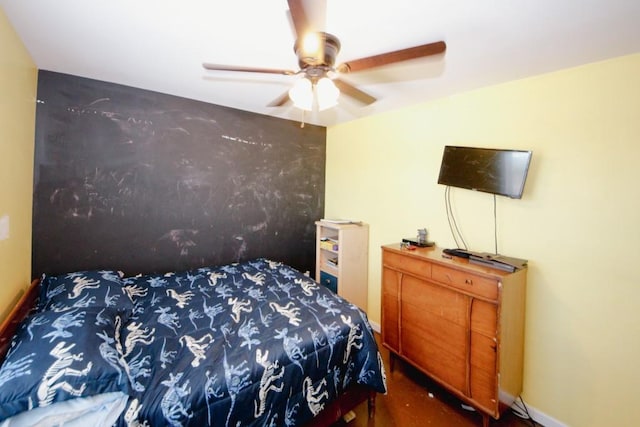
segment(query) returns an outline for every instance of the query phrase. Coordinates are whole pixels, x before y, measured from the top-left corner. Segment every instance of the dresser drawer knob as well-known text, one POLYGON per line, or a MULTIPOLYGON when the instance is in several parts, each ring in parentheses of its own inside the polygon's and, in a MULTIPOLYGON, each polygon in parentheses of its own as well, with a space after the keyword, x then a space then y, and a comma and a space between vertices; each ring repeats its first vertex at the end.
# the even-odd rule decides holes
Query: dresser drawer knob
POLYGON ((473 285, 473 280, 471 279, 465 279, 465 284, 472 285, 473 285))

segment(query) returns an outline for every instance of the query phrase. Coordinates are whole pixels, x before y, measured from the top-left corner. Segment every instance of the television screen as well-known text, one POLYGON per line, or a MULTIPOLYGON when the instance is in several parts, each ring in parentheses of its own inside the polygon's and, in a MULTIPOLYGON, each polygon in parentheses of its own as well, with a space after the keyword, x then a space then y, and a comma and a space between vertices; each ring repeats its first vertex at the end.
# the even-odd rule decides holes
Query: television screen
POLYGON ((501 195, 519 199, 522 195, 532 154, 532 151, 449 146, 445 146, 441 166, 438 183, 443 185, 462 188, 501 195))

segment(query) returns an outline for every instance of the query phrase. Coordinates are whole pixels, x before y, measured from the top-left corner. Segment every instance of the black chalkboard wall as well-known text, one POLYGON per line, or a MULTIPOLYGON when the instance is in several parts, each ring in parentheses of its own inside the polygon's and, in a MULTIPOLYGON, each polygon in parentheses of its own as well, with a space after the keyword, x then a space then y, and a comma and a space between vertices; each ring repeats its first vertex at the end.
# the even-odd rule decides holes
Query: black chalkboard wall
POLYGON ((128 274, 174 271, 263 257, 285 262, 303 271, 315 271, 315 221, 323 216, 326 128, 308 125, 301 129, 298 123, 149 91, 47 71, 39 71, 34 180, 33 240, 33 277, 87 269, 116 269, 128 274))

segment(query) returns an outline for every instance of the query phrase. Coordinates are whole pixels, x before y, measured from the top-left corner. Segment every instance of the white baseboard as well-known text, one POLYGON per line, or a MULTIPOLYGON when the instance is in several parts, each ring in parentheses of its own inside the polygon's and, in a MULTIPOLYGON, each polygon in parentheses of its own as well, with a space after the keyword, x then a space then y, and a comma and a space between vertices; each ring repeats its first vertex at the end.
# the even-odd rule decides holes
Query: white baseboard
POLYGON ((568 425, 563 423, 556 419, 541 411, 534 407, 527 405, 527 410, 528 408, 529 413, 535 422, 545 427, 568 427, 568 425))
MULTIPOLYGON (((546 427, 566 427, 568 426, 544 413, 538 409, 529 405, 525 402, 528 413, 536 423, 546 427)), ((499 397, 502 402, 513 402, 512 407, 515 415, 521 414, 526 417, 526 414, 522 407, 522 403, 520 399, 500 391, 499 397)))
MULTIPOLYGON (((531 417, 533 418, 535 422, 545 427, 568 427, 568 425, 563 423, 556 419, 543 412, 538 409, 527 404, 527 408, 531 417)), ((379 323, 373 321, 369 321, 370 324, 373 330, 378 333, 381 333, 381 327, 379 323)))

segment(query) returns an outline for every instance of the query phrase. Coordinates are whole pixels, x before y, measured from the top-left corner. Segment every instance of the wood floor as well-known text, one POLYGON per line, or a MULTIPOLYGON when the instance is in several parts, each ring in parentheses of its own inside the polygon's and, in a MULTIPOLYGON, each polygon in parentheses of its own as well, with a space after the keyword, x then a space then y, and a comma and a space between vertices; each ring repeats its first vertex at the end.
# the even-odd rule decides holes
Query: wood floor
MULTIPOLYGON (((477 412, 465 410, 461 406, 461 402, 420 372, 401 360, 396 359, 394 372, 390 372, 389 351, 381 345, 377 335, 380 350, 383 356, 386 371, 388 391, 386 395, 378 395, 376 402, 376 410, 374 419, 368 419, 366 403, 359 405, 355 411, 357 417, 348 423, 340 423, 337 427, 343 426, 352 427, 386 427, 393 426, 412 427, 416 426, 423 427, 482 427, 482 416, 477 412)), ((529 420, 521 419, 509 410, 498 420, 491 419, 490 427, 531 427, 535 425, 529 420)))

